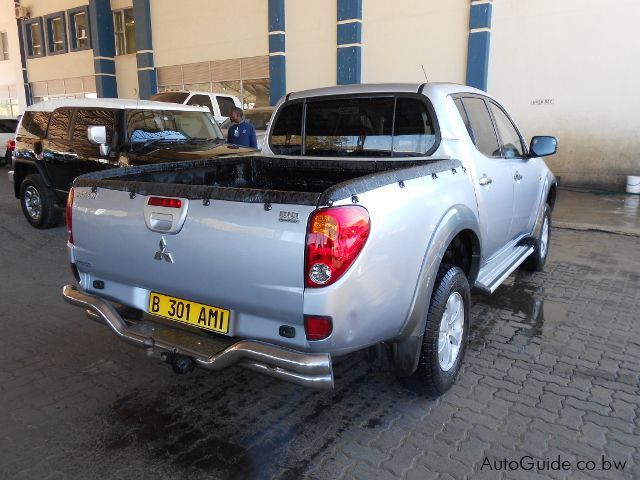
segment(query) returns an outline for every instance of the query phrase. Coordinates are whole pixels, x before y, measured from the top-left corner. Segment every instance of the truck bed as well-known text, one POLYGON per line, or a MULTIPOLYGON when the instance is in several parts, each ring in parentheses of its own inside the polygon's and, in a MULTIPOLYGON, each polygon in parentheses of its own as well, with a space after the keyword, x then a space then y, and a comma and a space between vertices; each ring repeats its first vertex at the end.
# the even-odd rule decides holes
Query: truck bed
POLYGON ((158 195, 194 199, 212 199, 258 203, 264 202, 286 204, 323 205, 385 185, 461 167, 460 161, 446 158, 431 158, 425 161, 387 160, 306 160, 260 156, 242 156, 222 159, 170 163, 97 172, 79 177, 73 185, 77 187, 101 187, 144 195, 158 195))

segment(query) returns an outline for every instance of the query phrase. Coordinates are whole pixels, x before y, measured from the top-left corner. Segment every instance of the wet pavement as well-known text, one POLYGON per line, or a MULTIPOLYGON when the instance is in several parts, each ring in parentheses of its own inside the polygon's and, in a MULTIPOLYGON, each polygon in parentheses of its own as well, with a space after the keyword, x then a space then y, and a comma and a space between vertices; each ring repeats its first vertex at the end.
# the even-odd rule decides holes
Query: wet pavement
POLYGON ((555 226, 583 230, 602 231, 640 236, 640 195, 634 194, 625 194, 617 192, 601 192, 582 189, 559 189, 557 197, 557 207, 554 213, 554 222, 555 226))
MULTIPOLYGON (((177 377, 157 358, 117 341, 104 327, 86 319, 80 310, 61 301, 60 287, 72 279, 66 261, 64 226, 41 232, 28 227, 0 169, 0 267, 2 286, 0 337, 0 478, 19 479, 165 479, 247 479, 252 478, 311 479, 617 478, 640 479, 640 272, 639 237, 589 231, 553 229, 550 257, 544 274, 515 273, 490 297, 473 295, 471 343, 457 385, 439 399, 425 398, 386 372, 373 369, 359 353, 337 360, 335 391, 312 391, 235 368, 215 374, 200 371, 177 377), (524 457, 542 461, 531 470, 506 471, 499 468, 503 460, 520 462, 524 457), (554 470, 552 463, 558 458, 575 470, 554 470)), ((562 191, 557 212, 562 212, 562 191)))

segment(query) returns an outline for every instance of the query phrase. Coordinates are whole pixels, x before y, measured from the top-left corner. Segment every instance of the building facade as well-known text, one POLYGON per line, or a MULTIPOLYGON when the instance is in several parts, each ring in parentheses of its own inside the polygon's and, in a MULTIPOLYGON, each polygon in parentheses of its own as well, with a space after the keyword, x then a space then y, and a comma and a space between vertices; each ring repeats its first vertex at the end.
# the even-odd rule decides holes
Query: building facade
POLYGON ((450 81, 475 86, 498 98, 513 114, 527 138, 535 134, 557 135, 561 151, 547 162, 564 184, 616 187, 624 184, 625 175, 640 175, 640 123, 633 108, 640 100, 635 84, 640 68, 632 61, 640 52, 634 26, 640 16, 640 4, 635 0, 619 0, 605 6, 595 0, 401 0, 391 3, 380 0, 191 0, 184 2, 161 0, 0 0, 0 113, 15 114, 31 102, 58 97, 101 97, 146 98, 158 91, 181 89, 226 92, 239 96, 246 107, 274 104, 288 91, 350 83, 450 81), (23 7, 17 21, 15 6, 23 7))

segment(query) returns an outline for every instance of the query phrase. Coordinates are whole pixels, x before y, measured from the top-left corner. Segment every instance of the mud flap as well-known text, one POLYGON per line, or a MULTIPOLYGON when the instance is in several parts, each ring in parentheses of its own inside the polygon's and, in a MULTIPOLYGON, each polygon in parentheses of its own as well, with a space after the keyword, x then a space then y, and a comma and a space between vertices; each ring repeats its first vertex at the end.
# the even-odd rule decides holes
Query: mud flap
POLYGON ((396 342, 392 343, 392 354, 393 364, 396 375, 402 377, 411 375, 416 371, 420 358, 423 336, 411 336, 396 342))

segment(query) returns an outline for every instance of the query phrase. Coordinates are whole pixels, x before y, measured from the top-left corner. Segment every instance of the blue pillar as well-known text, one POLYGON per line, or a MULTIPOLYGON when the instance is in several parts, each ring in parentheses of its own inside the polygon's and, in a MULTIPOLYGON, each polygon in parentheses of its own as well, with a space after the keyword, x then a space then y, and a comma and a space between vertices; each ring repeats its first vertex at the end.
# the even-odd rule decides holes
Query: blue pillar
POLYGON ((150 4, 149 0, 133 0, 133 7, 135 22, 135 33, 137 53, 137 68, 140 99, 147 99, 152 95, 157 93, 157 84, 156 71, 154 65, 150 8, 150 4))
POLYGON ((268 0, 268 18, 269 40, 269 64, 270 86, 270 104, 275 105, 286 93, 286 55, 285 32, 285 0, 268 0))
POLYGON ((118 98, 115 65, 115 43, 112 13, 110 5, 110 0, 89 0, 89 16, 91 37, 94 55, 94 66, 96 81, 97 96, 100 98, 118 98))
POLYGON ((24 93, 25 93, 26 105, 28 106, 33 104, 33 100, 29 82, 26 61, 25 44, 23 34, 23 20, 17 20, 18 35, 21 64, 22 74, 24 93))
POLYGON ((481 0, 482 4, 478 1, 473 1, 471 5, 470 15, 467 66, 467 79, 466 81, 468 85, 486 91, 487 87, 489 62, 492 9, 492 0, 481 0))
POLYGON ((361 83, 362 18, 362 0, 337 0, 337 84, 341 85, 348 84, 361 83))

